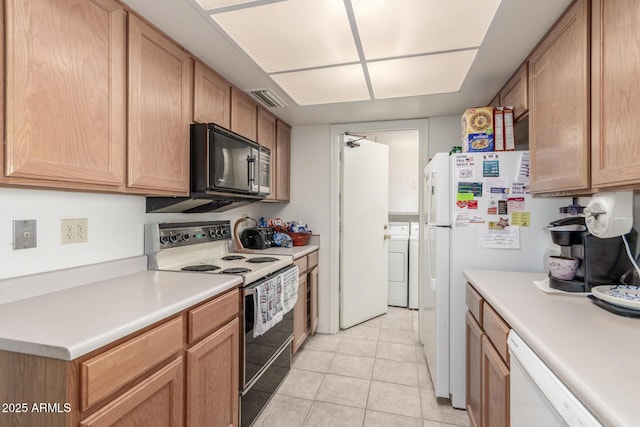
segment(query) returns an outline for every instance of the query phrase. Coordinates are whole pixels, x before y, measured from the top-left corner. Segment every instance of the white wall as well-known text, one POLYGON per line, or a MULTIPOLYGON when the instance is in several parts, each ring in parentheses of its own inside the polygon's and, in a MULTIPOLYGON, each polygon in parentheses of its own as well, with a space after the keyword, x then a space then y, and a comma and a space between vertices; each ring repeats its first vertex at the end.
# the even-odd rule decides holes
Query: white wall
POLYGON ((190 214, 145 214, 145 197, 141 196, 41 190, 32 189, 0 188, 0 279, 83 265, 139 255, 144 253, 144 224, 156 222, 210 220, 230 219, 233 223, 245 213, 258 218, 263 214, 261 204, 257 203, 222 213, 190 214), (23 220, 34 218, 37 222, 37 247, 32 249, 13 250, 13 220, 23 220), (64 218, 88 218, 88 243, 62 245, 60 220, 64 218))
POLYGON ((337 298, 330 290, 334 279, 337 260, 331 256, 331 245, 338 243, 331 240, 332 228, 331 214, 332 158, 330 126, 321 126, 293 127, 291 137, 291 199, 295 203, 264 203, 263 213, 266 218, 279 217, 286 221, 295 220, 306 222, 314 233, 320 235, 319 267, 319 314, 318 331, 324 333, 337 330, 332 325, 333 318, 331 311, 333 304, 332 299, 337 298))
POLYGON ((429 118, 429 134, 428 157, 431 158, 435 153, 442 152, 450 152, 452 146, 461 146, 461 115, 459 116, 452 116, 429 118))

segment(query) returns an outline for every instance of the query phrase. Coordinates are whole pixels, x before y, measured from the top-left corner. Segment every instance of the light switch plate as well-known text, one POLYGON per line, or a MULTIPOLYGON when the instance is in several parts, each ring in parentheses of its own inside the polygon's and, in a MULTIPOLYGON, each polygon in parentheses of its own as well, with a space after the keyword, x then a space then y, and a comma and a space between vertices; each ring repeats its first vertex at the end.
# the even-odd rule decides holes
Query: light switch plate
POLYGON ((36 220, 13 220, 13 250, 35 248, 37 244, 36 220))

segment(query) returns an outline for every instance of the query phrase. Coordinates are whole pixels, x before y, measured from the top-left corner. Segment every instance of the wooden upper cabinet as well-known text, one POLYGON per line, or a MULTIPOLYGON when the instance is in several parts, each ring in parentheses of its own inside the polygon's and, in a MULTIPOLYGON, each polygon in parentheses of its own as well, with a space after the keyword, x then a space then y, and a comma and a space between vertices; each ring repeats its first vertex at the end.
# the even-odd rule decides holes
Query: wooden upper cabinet
POLYGON ((164 194, 187 195, 189 188, 189 128, 191 121, 191 94, 192 62, 188 53, 156 30, 135 16, 129 15, 128 118, 128 187, 134 191, 150 194, 164 194))
POLYGON ((635 140, 640 132, 640 122, 635 104, 640 96, 640 88, 637 83, 637 77, 640 72, 640 56, 636 48, 640 43, 640 3, 633 0, 592 0, 592 97, 591 174, 593 187, 607 187, 640 183, 640 144, 635 140))
POLYGON ((533 193, 550 193, 562 191, 585 190, 589 188, 589 163, 590 157, 589 122, 589 12, 587 0, 577 0, 565 13, 529 58, 529 116, 530 134, 529 141, 531 156, 531 183, 530 188, 533 193))
POLYGON ((276 167, 274 169, 276 173, 276 200, 281 201, 290 201, 290 174, 291 152, 291 127, 278 119, 276 127, 277 128, 276 147, 276 159, 275 163, 276 167))
POLYGON ((497 107, 501 106, 500 101, 500 94, 496 94, 496 96, 489 102, 488 106, 497 107))
POLYGON ((27 183, 31 180, 44 180, 41 185, 48 185, 46 180, 57 182, 60 187, 122 189, 124 184, 125 116, 125 98, 126 12, 118 2, 110 0, 30 0, 6 0, 5 4, 6 24, 6 132, 5 176, 0 180, 13 183, 27 183))
POLYGON ((231 87, 230 83, 199 61, 195 59, 194 72, 194 96, 193 121, 201 123, 215 123, 227 129, 230 127, 230 118, 231 100, 230 102, 231 87))
POLYGON ((271 200, 275 199, 276 177, 275 179, 277 166, 276 159, 277 154, 276 145, 276 117, 263 108, 258 106, 257 119, 257 142, 270 150, 270 194, 264 199, 271 200))
POLYGON ((516 121, 523 117, 528 111, 528 64, 525 62, 516 72, 500 92, 499 96, 502 106, 512 106, 514 110, 514 121, 516 121))
POLYGON ((255 142, 257 138, 257 103, 253 101, 250 97, 232 86, 231 93, 231 123, 230 130, 239 134, 255 142))

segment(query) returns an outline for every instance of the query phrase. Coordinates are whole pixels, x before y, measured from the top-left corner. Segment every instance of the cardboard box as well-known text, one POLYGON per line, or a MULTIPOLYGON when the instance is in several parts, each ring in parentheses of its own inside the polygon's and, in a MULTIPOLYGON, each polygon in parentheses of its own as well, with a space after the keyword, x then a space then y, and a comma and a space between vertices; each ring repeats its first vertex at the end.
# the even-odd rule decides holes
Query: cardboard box
POLYGON ((513 107, 507 106, 509 107, 504 107, 504 127, 505 149, 507 151, 515 151, 514 124, 514 120, 513 107))
POLYGON ((494 147, 495 151, 504 151, 505 149, 504 121, 504 111, 503 107, 496 107, 494 110, 494 114, 495 142, 494 147))
POLYGON ((478 107, 466 110, 462 117, 462 147, 463 152, 487 152, 494 151, 494 146, 495 140, 493 107, 478 107))

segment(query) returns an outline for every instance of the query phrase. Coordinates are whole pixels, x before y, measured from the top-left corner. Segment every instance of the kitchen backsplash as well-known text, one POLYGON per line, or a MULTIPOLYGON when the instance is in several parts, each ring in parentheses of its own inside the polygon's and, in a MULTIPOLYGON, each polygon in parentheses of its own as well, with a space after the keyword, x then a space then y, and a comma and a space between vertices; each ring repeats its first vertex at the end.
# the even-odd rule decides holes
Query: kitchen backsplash
POLYGON ((233 223, 244 213, 258 219, 262 214, 262 205, 257 203, 222 213, 188 214, 145 214, 145 196, 53 191, 30 189, 0 188, 0 272, 0 279, 89 264, 140 255, 144 253, 144 224, 156 222, 211 220, 229 219, 233 223), (37 222, 37 247, 32 249, 13 250, 13 220, 25 220, 34 218, 37 222), (61 244, 61 218, 88 218, 88 243, 68 244, 61 244))

